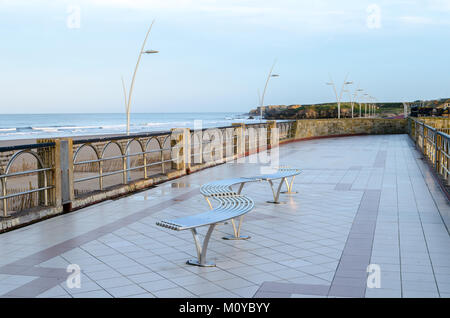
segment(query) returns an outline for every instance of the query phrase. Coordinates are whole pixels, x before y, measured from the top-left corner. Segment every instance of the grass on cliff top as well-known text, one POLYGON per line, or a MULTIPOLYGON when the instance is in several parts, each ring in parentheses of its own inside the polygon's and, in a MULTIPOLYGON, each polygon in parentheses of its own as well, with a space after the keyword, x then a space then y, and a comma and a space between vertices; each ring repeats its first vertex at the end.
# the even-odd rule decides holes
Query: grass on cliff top
MULTIPOLYGON (((327 104, 305 105, 300 106, 294 109, 275 110, 272 114, 276 116, 277 115, 287 118, 288 117, 295 117, 299 113, 316 113, 318 118, 320 118, 320 114, 330 114, 337 111, 337 103, 325 103, 327 104)), ((381 103, 377 105, 376 113, 378 117, 394 117, 403 114, 404 110, 403 104, 399 103, 381 103)), ((351 113, 351 104, 348 102, 344 103, 341 103, 341 112, 346 113, 351 113)), ((354 103, 354 112, 355 116, 359 116, 359 109, 360 105, 358 103, 354 103)), ((361 103, 361 109, 363 115, 365 110, 366 105, 361 103)), ((367 111, 369 110, 367 107, 367 111)))

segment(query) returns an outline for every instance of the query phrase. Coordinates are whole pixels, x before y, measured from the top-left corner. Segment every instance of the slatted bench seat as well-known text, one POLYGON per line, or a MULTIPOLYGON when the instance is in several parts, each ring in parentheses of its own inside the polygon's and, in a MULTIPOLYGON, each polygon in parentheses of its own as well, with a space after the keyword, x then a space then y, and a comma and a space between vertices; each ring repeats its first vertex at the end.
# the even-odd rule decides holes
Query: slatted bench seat
POLYGON ((284 203, 279 201, 279 197, 280 193, 291 194, 298 193, 293 191, 292 190, 295 177, 301 173, 300 169, 285 167, 281 167, 274 173, 261 175, 254 177, 264 181, 266 181, 270 184, 273 196, 273 201, 266 201, 269 203, 279 204, 284 203), (281 179, 280 183, 278 186, 277 191, 274 190, 273 180, 278 180, 276 179, 281 179), (282 192, 280 191, 284 182, 285 183, 288 191, 282 192), (290 182, 288 180, 291 176, 292 178, 290 182))
POLYGON ((175 219, 159 221, 155 224, 159 226, 178 231, 187 230, 191 230, 196 248, 197 254, 197 259, 187 261, 187 264, 205 267, 215 266, 215 264, 206 261, 206 254, 209 241, 212 233, 216 225, 219 223, 242 216, 252 210, 254 206, 253 200, 247 197, 233 193, 229 194, 223 194, 213 195, 212 197, 219 205, 212 210, 194 215, 175 219), (203 241, 202 245, 198 236, 197 228, 205 226, 209 226, 209 227, 203 241))
POLYGON ((229 179, 213 181, 208 183, 201 186, 200 191, 205 198, 209 205, 211 209, 213 208, 211 203, 208 198, 213 197, 217 195, 230 194, 240 194, 243 188, 246 183, 251 182, 262 181, 258 178, 235 178, 233 179, 229 179), (240 185, 238 191, 233 191, 232 186, 236 185, 238 184, 240 185))
MULTIPOLYGON (((218 180, 202 185, 200 191, 209 205, 212 210, 213 208, 209 198, 224 195, 240 195, 243 188, 246 183, 250 182, 254 182, 261 181, 261 179, 255 178, 236 178, 232 179, 218 180), (239 184, 239 187, 237 191, 233 191, 232 187, 239 184)), ((242 215, 239 219, 239 224, 237 227, 234 219, 230 219, 233 227, 233 235, 223 237, 223 239, 228 240, 236 240, 249 239, 250 236, 240 234, 241 227, 243 220, 244 216, 242 215)))
POLYGON ((213 208, 208 198, 214 196, 215 194, 234 193, 240 194, 245 184, 249 182, 267 181, 271 187, 274 200, 266 202, 278 204, 285 202, 279 202, 279 193, 292 194, 298 193, 292 190, 295 177, 301 173, 300 169, 285 167, 279 167, 275 173, 261 175, 253 177, 246 177, 213 181, 204 185, 200 189, 200 191, 208 203, 211 209, 213 208), (273 181, 278 179, 281 179, 280 183, 276 192, 274 188, 273 181), (238 184, 240 184, 238 191, 234 192, 231 187, 238 184), (282 183, 286 184, 287 191, 281 193, 282 183), (287 180, 292 177, 291 181, 287 180))
MULTIPOLYGON (((278 204, 283 203, 279 201, 280 191, 284 182, 288 190, 284 193, 290 194, 297 193, 292 191, 293 183, 296 175, 300 174, 301 170, 284 166, 277 169, 275 173, 256 176, 257 177, 246 177, 218 180, 210 182, 201 186, 200 191, 209 205, 211 209, 214 209, 209 199, 217 195, 230 194, 240 194, 245 184, 249 182, 253 182, 268 181, 271 187, 273 196, 273 201, 268 201, 266 202, 278 204), (276 192, 275 192, 272 181, 277 179, 281 179, 280 183, 276 192), (232 187, 239 184, 239 187, 237 191, 233 191, 232 187), (288 178, 292 177, 292 181, 288 182, 288 178)), ((240 231, 244 216, 240 216, 238 227, 233 219, 231 221, 233 228, 233 235, 223 237, 223 239, 230 240, 238 240, 249 239, 250 236, 240 234, 240 231)))

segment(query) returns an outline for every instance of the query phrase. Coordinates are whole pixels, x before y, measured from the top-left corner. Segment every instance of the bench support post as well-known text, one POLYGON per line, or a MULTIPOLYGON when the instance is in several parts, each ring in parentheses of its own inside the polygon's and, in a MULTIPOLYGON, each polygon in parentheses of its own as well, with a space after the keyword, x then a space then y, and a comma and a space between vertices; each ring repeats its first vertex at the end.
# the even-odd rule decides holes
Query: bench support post
POLYGON ((234 235, 231 235, 223 237, 224 240, 245 240, 250 239, 250 236, 244 235, 240 235, 241 226, 243 222, 244 215, 242 215, 239 219, 239 224, 237 228, 236 229, 236 225, 234 219, 231 220, 233 228, 234 235))
POLYGON ((196 228, 192 228, 191 231, 192 232, 196 248, 197 254, 197 259, 195 260, 189 260, 188 259, 187 264, 196 266, 205 267, 212 267, 216 266, 214 263, 210 262, 206 262, 206 256, 209 240, 214 229, 216 225, 217 224, 211 224, 208 229, 203 241, 203 246, 201 245, 196 228))
POLYGON ((288 182, 287 178, 284 179, 286 184, 287 189, 288 190, 280 193, 287 194, 296 194, 299 192, 295 191, 292 191, 294 181, 295 177, 294 175, 291 181, 292 182, 288 182))
POLYGON ((276 192, 275 192, 272 180, 267 180, 269 183, 271 187, 273 195, 273 201, 267 201, 267 203, 279 204, 283 204, 286 202, 280 202, 279 199, 280 191, 282 186, 285 181, 286 183, 286 179, 285 177, 281 179, 280 183, 276 192))
POLYGON ((245 184, 245 182, 242 182, 240 185, 237 193, 240 195, 243 188, 245 184))
POLYGON ((206 196, 204 196, 204 197, 208 204, 211 210, 213 209, 213 207, 208 197, 206 196))

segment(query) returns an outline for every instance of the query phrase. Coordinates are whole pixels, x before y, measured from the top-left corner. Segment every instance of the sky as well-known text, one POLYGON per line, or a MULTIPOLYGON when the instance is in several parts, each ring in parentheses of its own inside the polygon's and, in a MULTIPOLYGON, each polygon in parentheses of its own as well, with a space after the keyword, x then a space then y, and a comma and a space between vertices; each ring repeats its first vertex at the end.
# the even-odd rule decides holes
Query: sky
MULTIPOLYGON (((408 101, 450 97, 450 0, 345 0, 341 1, 325 0, 95 0, 0 0, 0 113, 41 113, 124 112, 124 95, 121 79, 122 75, 128 90, 141 45, 151 22, 155 20, 145 49, 159 50, 158 54, 143 55, 137 74, 131 104, 131 112, 245 112, 257 106, 270 68, 275 62, 274 73, 281 75, 270 79, 264 99, 264 104, 308 104, 335 101, 332 86, 325 85, 332 78, 339 92, 345 78, 355 84, 348 86, 351 93, 359 87, 379 101, 408 101)), ((350 99, 347 92, 343 94, 343 101, 350 99)))

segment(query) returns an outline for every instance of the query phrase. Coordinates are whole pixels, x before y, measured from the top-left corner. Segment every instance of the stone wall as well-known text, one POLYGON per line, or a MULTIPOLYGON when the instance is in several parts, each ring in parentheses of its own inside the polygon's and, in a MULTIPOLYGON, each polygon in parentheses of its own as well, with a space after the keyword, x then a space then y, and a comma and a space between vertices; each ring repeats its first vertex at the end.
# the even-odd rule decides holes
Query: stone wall
POLYGON ((435 128, 446 128, 450 127, 450 120, 449 118, 441 117, 418 117, 417 120, 422 122, 425 123, 425 124, 435 128))
POLYGON ((371 134, 407 134, 407 119, 388 119, 366 118, 356 118, 354 119, 321 119, 299 120, 297 122, 295 135, 295 139, 306 139, 310 138, 331 136, 348 135, 371 134))

